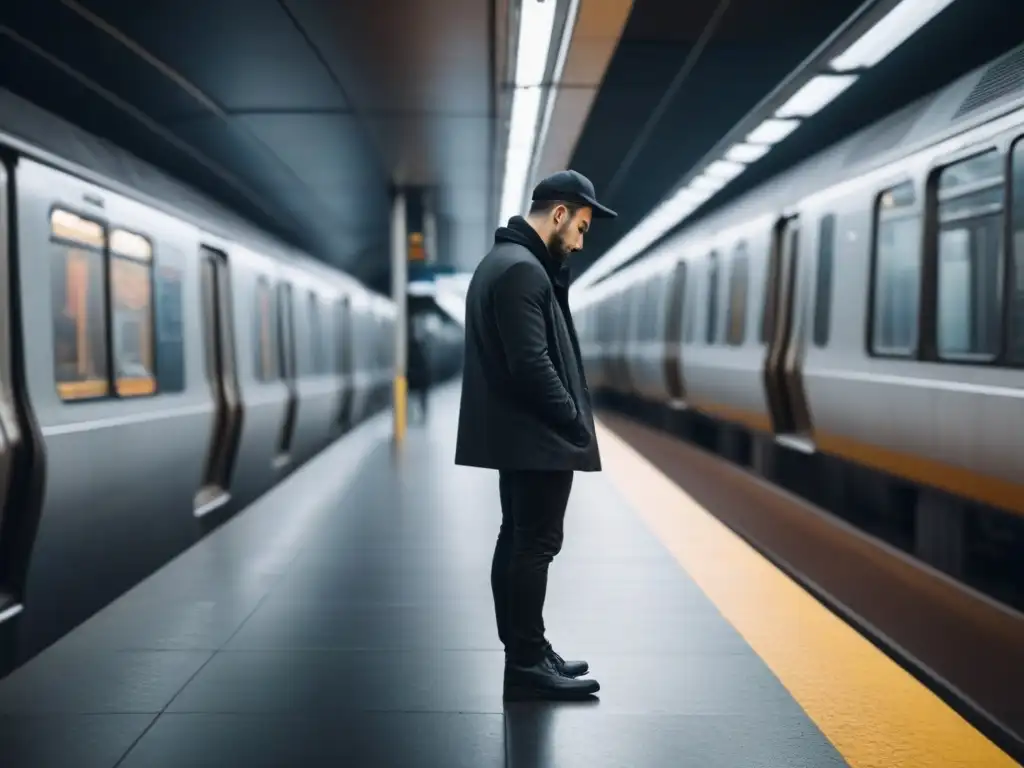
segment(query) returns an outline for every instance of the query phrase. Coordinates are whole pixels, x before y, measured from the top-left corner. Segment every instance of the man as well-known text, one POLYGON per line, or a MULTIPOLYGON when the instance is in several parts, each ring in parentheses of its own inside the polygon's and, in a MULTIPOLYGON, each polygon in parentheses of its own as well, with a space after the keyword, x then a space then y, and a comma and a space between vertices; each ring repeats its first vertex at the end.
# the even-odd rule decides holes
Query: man
POLYGON ((498 469, 502 520, 492 562, 491 580, 499 636, 506 648, 505 698, 559 698, 587 696, 600 690, 596 680, 579 678, 589 670, 585 661, 564 661, 546 640, 542 615, 549 564, 562 547, 564 517, 575 471, 599 471, 601 467, 590 398, 568 300, 569 255, 581 249, 592 218, 614 218, 617 214, 597 202, 592 183, 576 171, 561 171, 537 184, 528 216, 516 216, 496 231, 494 245, 475 270, 466 295, 464 369, 455 464, 498 469))
POLYGON ((430 336, 423 326, 422 317, 414 319, 411 316, 408 324, 407 377, 409 393, 418 396, 421 421, 426 422, 428 410, 429 393, 431 382, 430 336))

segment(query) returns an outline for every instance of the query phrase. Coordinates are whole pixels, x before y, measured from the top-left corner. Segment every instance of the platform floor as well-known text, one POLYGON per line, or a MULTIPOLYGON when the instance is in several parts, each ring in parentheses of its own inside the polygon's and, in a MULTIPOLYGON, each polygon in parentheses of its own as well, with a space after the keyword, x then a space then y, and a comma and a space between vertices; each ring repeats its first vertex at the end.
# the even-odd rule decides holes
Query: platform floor
MULTIPOLYGON (((697 768, 825 768, 849 764, 772 670, 656 535, 657 527, 634 512, 607 473, 578 475, 567 515, 565 548, 552 566, 546 614, 550 640, 565 657, 587 658, 603 689, 594 703, 502 705, 502 654, 496 635, 489 585, 489 564, 500 517, 495 473, 453 466, 457 389, 450 386, 435 394, 427 424, 413 423, 399 455, 390 446, 390 414, 363 425, 259 502, 0 683, 0 764, 7 768, 112 768, 315 766, 490 768, 693 766, 697 768)), ((888 765, 918 765, 893 755, 888 765)))

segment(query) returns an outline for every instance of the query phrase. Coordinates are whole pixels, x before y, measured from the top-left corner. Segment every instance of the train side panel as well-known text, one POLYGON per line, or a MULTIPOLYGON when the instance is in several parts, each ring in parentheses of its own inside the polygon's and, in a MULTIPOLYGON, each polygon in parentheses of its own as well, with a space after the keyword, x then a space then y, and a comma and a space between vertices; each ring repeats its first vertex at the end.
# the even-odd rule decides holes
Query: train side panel
POLYGON ((375 387, 377 382, 375 367, 376 345, 380 343, 377 338, 380 332, 374 317, 371 313, 368 301, 362 297, 353 306, 353 358, 354 362, 353 379, 353 417, 357 423, 363 420, 371 413, 375 387))
POLYGON ((885 121, 813 158, 688 229, 647 258, 597 285, 582 301, 586 311, 614 318, 605 343, 591 364, 609 370, 609 389, 628 394, 646 378, 645 343, 633 331, 630 307, 640 275, 685 253, 687 279, 681 368, 687 403, 717 419, 777 435, 777 442, 805 453, 818 450, 968 499, 1024 513, 1024 461, 1016 448, 1024 431, 1024 293, 1019 284, 1024 209, 1019 204, 1024 175, 1024 99, 964 119, 956 110, 973 85, 964 81, 892 118, 914 137, 913 144, 863 152, 895 123, 885 121), (749 241, 747 296, 730 285, 737 234, 749 241), (767 338, 758 336, 766 295, 781 300, 767 338), (746 307, 746 323, 735 322, 738 308, 746 307), (732 332, 744 324, 743 338, 732 332))
POLYGON ((294 459, 298 464, 306 461, 324 447, 329 440, 339 389, 339 379, 331 368, 330 337, 323 309, 330 305, 330 299, 318 291, 307 275, 294 274, 295 298, 294 306, 298 368, 297 386, 298 402, 294 443, 294 459))
POLYGON ((668 397, 664 374, 664 345, 662 340, 665 334, 665 308, 670 284, 663 270, 644 276, 637 290, 637 305, 632 333, 633 344, 629 358, 630 368, 630 377, 634 384, 634 393, 645 399, 656 402, 665 402, 668 397))
POLYGON ((235 244, 223 243, 229 258, 237 374, 244 404, 240 441, 230 486, 231 506, 225 513, 242 508, 272 487, 286 472, 275 463, 280 436, 284 425, 288 392, 281 374, 281 341, 278 329, 280 306, 277 300, 281 266, 267 256, 235 244))
POLYGON ((23 159, 17 164, 19 292, 24 314, 25 369, 33 408, 42 431, 46 460, 46 492, 24 595, 31 608, 17 628, 26 652, 82 619, 195 540, 198 529, 190 510, 201 479, 207 437, 212 427, 212 404, 202 373, 203 362, 198 345, 183 343, 200 335, 195 251, 197 230, 166 215, 48 167, 23 159), (110 259, 70 241, 95 238, 99 228, 81 224, 91 220, 145 239, 151 246, 157 291, 148 289, 147 264, 114 257, 110 259), (156 312, 156 339, 146 337, 147 312, 156 312), (107 322, 115 323, 113 350, 106 350, 107 322), (104 313, 107 293, 114 293, 109 319, 104 313), (60 211, 81 214, 62 221, 60 211), (159 370, 153 378, 154 346, 159 370), (102 200, 102 209, 87 200, 102 200))
MULTIPOLYGON (((1024 488, 1020 485, 1024 464, 1014 446, 1024 432, 1024 396, 1019 369, 961 362, 950 364, 917 359, 920 293, 909 286, 903 289, 899 302, 887 301, 875 285, 879 279, 893 280, 891 275, 879 275, 876 242, 880 216, 877 205, 880 193, 909 181, 915 193, 906 249, 921 265, 923 220, 926 203, 924 185, 932 151, 896 167, 889 177, 875 178, 835 206, 840 210, 833 282, 842 289, 835 305, 828 344, 822 349, 812 348, 805 371, 808 392, 816 415, 815 441, 821 450, 917 482, 997 506, 1024 512, 1024 488)), ((910 269, 910 281, 920 282, 921 267, 910 269)), ((937 307, 938 323, 943 323, 942 308, 937 307)))
POLYGON ((682 355, 688 403, 713 417, 760 431, 771 432, 771 426, 764 391, 763 367, 765 358, 765 346, 761 337, 761 324, 770 242, 762 227, 749 226, 690 250, 687 282, 691 283, 685 312, 686 322, 682 355), (737 271, 736 247, 743 243, 742 264, 737 271))

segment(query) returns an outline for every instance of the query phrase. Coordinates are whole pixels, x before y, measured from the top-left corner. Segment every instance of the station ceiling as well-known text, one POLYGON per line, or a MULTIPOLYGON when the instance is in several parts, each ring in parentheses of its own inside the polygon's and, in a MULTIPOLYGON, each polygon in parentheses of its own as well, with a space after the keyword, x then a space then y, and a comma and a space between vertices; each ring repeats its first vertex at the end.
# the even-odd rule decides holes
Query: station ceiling
MULTIPOLYGON (((573 156, 572 166, 592 179, 599 197, 620 213, 618 219, 592 227, 583 252, 573 257, 573 273, 576 278, 674 189, 679 179, 713 149, 720 139, 859 8, 865 0, 692 0, 686 4, 668 0, 637 0, 573 156)), ((836 141, 1008 51, 1024 41, 1024 3, 1005 0, 958 0, 828 107, 787 138, 704 207, 706 213, 836 141)))
MULTIPOLYGON (((389 191, 392 183, 430 187, 436 192, 440 260, 469 271, 489 247, 499 204, 502 120, 509 0, 222 0, 182 3, 169 0, 33 0, 0 7, 0 85, 191 183, 277 235, 386 293, 389 287, 389 191)), ((596 223, 574 265, 577 275, 638 222, 715 143, 860 6, 863 0, 636 0, 573 152, 571 166, 591 177, 600 197, 621 214, 616 221, 596 223)), ((1001 0, 959 0, 945 14, 727 189, 730 194, 1020 43, 1024 3, 1001 0)))
POLYGON ((290 243, 347 270, 377 290, 388 291, 390 184, 432 187, 438 208, 438 235, 450 260, 478 260, 491 238, 498 185, 494 155, 496 78, 502 75, 495 41, 505 38, 506 0, 363 0, 356 2, 313 0, 221 0, 183 3, 170 0, 36 0, 6 3, 0 9, 0 86, 126 149, 199 188, 290 243))

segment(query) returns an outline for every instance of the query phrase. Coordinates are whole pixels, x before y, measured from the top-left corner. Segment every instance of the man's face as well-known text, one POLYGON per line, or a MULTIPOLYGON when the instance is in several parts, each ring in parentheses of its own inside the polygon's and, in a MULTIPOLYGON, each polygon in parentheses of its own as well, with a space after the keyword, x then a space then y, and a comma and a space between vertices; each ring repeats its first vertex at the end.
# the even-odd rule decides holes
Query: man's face
POLYGON ((553 223, 553 230, 548 242, 549 251, 560 260, 566 260, 572 252, 582 250, 584 235, 589 229, 592 216, 591 207, 582 207, 573 214, 564 206, 560 205, 552 211, 553 223))

